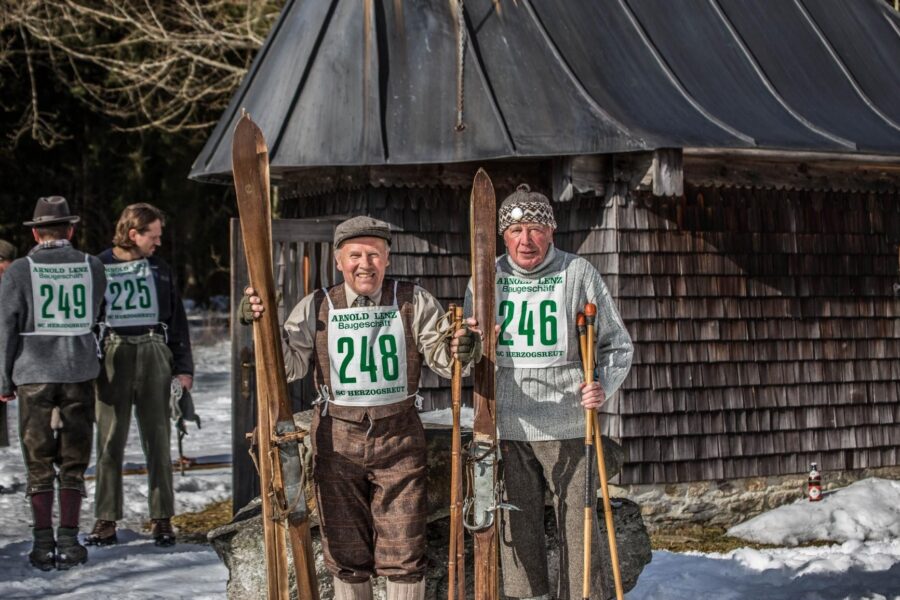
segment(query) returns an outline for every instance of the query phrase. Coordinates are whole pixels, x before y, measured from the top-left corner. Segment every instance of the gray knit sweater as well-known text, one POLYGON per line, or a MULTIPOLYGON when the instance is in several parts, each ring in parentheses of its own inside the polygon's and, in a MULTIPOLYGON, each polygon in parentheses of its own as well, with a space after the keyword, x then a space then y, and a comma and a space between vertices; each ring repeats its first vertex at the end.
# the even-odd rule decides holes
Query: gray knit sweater
MULTIPOLYGON (((0 279, 0 394, 10 395, 18 385, 37 383, 75 383, 95 379, 99 373, 99 363, 94 335, 90 333, 78 336, 20 335, 34 331, 34 306, 31 287, 31 270, 27 258, 20 258, 11 264, 0 279)), ((30 254, 30 258, 37 264, 85 262, 85 254, 64 243, 59 247, 37 247, 30 254)), ((106 280, 103 265, 94 257, 89 257, 93 290, 93 315, 95 319, 99 316, 106 285, 106 280)))
MULTIPOLYGON (((583 378, 575 318, 588 301, 597 305, 596 336, 596 358, 600 382, 608 398, 614 394, 627 375, 631 365, 633 346, 613 300, 599 273, 586 259, 551 247, 542 264, 531 271, 523 271, 505 254, 498 259, 496 271, 527 279, 537 279, 566 270, 566 317, 568 321, 568 364, 546 368, 517 368, 497 367, 497 422, 501 439, 521 441, 543 441, 581 438, 584 434, 584 413, 580 403, 580 388, 583 378)), ((471 283, 465 300, 465 314, 472 315, 471 283)))

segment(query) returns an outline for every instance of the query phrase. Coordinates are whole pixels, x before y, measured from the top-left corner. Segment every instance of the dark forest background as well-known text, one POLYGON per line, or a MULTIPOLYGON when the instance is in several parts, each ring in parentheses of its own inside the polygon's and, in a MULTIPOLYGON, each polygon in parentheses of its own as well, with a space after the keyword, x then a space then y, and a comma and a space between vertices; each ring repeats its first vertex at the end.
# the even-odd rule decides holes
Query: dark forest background
POLYGON ((14 243, 22 256, 32 245, 31 232, 20 224, 31 217, 37 197, 63 194, 82 221, 76 233, 76 246, 94 254, 109 246, 120 211, 130 203, 144 201, 160 207, 168 216, 160 255, 176 268, 184 296, 205 305, 211 296, 228 293, 228 219, 236 213, 231 188, 187 181, 190 167, 279 13, 283 1, 226 1, 194 2, 189 0, 105 2, 81 0, 41 1, 4 0, 0 5, 0 225, 0 237, 14 243))

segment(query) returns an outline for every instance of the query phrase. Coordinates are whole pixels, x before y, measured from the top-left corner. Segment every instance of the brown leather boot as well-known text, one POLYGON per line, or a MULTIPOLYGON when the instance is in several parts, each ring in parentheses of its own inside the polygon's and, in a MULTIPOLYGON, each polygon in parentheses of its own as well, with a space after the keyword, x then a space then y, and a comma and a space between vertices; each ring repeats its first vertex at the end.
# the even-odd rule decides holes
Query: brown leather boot
POLYGON ((97 519, 91 533, 87 536, 85 541, 86 545, 104 546, 117 544, 116 522, 97 519))
POLYGON ((151 534, 154 540, 155 546, 166 547, 173 546, 176 542, 176 537, 169 518, 164 518, 162 519, 153 519, 152 522, 151 534))

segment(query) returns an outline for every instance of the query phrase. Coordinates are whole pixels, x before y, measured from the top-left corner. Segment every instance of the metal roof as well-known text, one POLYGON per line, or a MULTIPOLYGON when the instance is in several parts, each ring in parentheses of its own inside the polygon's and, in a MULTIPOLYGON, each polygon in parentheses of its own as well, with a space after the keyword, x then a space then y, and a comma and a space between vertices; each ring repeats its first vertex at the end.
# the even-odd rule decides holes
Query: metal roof
POLYGON ((464 0, 464 35, 458 35, 458 0, 290 0, 193 166, 190 178, 213 181, 231 177, 231 133, 244 107, 267 136, 273 175, 306 167, 424 164, 651 150, 664 147, 749 149, 900 155, 900 17, 879 0, 497 0, 464 0), (463 81, 463 131, 457 131, 457 76, 463 81), (460 38, 465 39, 462 69, 457 66, 460 38))

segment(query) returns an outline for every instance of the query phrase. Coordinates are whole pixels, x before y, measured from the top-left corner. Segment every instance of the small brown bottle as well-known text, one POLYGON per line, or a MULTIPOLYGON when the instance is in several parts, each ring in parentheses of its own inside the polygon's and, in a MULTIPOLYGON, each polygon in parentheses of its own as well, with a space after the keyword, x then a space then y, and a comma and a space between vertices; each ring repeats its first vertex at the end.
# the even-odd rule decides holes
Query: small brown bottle
POLYGON ((810 463, 810 469, 808 481, 808 499, 812 502, 820 501, 822 498, 821 475, 815 462, 810 463))

